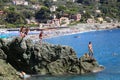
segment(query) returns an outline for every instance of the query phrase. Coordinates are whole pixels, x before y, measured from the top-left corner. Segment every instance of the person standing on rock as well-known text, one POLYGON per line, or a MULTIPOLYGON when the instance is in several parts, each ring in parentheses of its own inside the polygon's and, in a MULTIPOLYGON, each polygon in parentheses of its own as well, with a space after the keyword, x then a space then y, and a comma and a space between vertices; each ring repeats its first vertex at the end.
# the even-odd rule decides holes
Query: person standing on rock
POLYGON ((43 31, 42 29, 39 35, 40 43, 41 44, 42 44, 43 32, 43 31))
POLYGON ((91 40, 88 45, 89 55, 92 59, 93 56, 93 50, 91 40))
POLYGON ((23 25, 20 29, 20 36, 23 38, 28 34, 29 30, 28 26, 26 29, 23 25))

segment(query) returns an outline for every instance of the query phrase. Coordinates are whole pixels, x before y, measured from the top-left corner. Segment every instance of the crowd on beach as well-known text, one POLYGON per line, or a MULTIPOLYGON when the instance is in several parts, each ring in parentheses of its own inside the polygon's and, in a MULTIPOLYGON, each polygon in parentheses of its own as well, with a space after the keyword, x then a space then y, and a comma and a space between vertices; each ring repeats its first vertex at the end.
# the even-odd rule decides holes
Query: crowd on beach
MULTIPOLYGON (((45 29, 41 31, 38 32, 41 33, 42 31, 42 38, 49 38, 54 37, 67 35, 79 33, 91 31, 102 30, 109 29, 118 28, 116 27, 120 25, 118 24, 109 23, 103 24, 99 24, 95 23, 97 24, 80 24, 70 27, 61 28, 53 29, 55 28, 51 29, 45 29)), ((26 37, 33 39, 33 40, 37 40, 40 39, 40 34, 32 34, 34 35, 29 35, 26 37)))
POLYGON ((37 34, 29 34, 32 32, 30 28, 26 27, 21 27, 19 30, 20 36, 24 38, 29 38, 33 40, 37 40, 45 38, 49 38, 58 36, 62 36, 67 35, 79 33, 91 31, 102 30, 109 29, 118 28, 116 27, 120 26, 120 24, 119 23, 115 24, 117 23, 106 23, 102 24, 98 23, 93 23, 95 24, 79 24, 72 26, 67 27, 63 27, 48 29, 42 29, 38 31, 37 30, 33 30, 36 31, 37 34))
MULTIPOLYGON (((41 36, 44 38, 49 38, 58 36, 62 36, 71 34, 80 32, 80 30, 67 28, 65 29, 52 29, 40 31, 40 33, 42 32, 43 35, 41 36)), ((35 39, 39 39, 41 37, 39 35, 41 34, 36 34, 34 35, 35 34, 27 36, 32 39, 34 38, 35 39)))

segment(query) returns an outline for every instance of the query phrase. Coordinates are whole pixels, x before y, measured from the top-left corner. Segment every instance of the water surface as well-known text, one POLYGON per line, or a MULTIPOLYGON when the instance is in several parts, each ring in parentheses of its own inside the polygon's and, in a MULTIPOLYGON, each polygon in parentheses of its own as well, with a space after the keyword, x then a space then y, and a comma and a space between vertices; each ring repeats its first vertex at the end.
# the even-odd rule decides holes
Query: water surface
POLYGON ((120 80, 120 36, 119 38, 120 33, 120 29, 115 29, 111 30, 97 31, 95 31, 89 32, 77 34, 64 36, 57 37, 44 40, 44 41, 54 44, 59 44, 66 45, 70 46, 75 50, 78 57, 82 56, 85 52, 88 52, 88 48, 87 46, 89 41, 91 41, 93 45, 94 52, 94 56, 101 65, 105 66, 105 70, 104 70, 101 72, 93 74, 93 73, 82 75, 65 76, 50 76, 36 77, 32 77, 31 80, 120 80))

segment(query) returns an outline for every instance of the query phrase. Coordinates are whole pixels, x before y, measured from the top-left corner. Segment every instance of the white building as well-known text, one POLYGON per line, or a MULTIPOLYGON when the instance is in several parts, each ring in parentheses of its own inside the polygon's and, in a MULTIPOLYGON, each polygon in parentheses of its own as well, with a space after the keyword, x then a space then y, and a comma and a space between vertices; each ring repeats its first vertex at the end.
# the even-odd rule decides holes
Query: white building
POLYGON ((12 1, 14 5, 28 5, 28 2, 24 0, 14 0, 12 1))
POLYGON ((56 11, 57 7, 58 6, 53 5, 50 9, 51 12, 56 11))
POLYGON ((55 2, 58 0, 53 0, 55 2))
POLYGON ((32 5, 32 8, 36 9, 36 10, 41 8, 42 7, 38 4, 34 4, 36 5, 32 5))
POLYGON ((102 12, 99 10, 95 10, 96 13, 100 14, 102 12))

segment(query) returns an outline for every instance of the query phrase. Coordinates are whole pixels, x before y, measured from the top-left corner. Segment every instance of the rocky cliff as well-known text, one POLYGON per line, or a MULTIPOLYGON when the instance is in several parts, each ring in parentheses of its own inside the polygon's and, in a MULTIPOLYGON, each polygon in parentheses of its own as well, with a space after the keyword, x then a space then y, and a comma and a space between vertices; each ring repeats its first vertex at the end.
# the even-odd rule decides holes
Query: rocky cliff
POLYGON ((30 74, 34 74, 47 75, 45 74, 54 75, 72 74, 82 74, 91 72, 95 72, 103 69, 103 67, 99 66, 98 62, 95 59, 91 58, 90 57, 85 55, 79 58, 77 57, 75 52, 71 47, 67 46, 55 45, 47 43, 43 43, 42 45, 38 42, 34 43, 32 40, 28 39, 23 39, 19 37, 17 37, 11 40, 6 40, 0 39, 0 48, 1 52, 0 53, 2 54, 3 58, 6 58, 6 61, 12 65, 16 70, 23 71, 30 74))
POLYGON ((7 56, 2 49, 3 48, 5 47, 3 46, 4 44, 3 40, 0 40, 0 80, 21 80, 16 73, 18 72, 5 60, 7 60, 7 56), (2 44, 1 45, 1 43, 2 43, 2 44))

